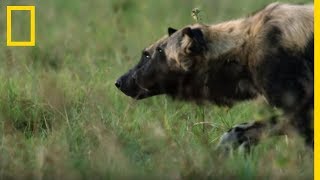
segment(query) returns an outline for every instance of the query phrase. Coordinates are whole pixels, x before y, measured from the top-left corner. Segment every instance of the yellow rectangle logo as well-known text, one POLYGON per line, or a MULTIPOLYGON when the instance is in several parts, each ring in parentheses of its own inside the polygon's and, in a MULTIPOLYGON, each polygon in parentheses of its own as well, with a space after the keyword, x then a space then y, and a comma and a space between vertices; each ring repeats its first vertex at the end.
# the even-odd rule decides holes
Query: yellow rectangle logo
POLYGON ((35 6, 7 6, 7 46, 35 46, 35 6), (12 41, 12 11, 30 11, 30 41, 12 41))

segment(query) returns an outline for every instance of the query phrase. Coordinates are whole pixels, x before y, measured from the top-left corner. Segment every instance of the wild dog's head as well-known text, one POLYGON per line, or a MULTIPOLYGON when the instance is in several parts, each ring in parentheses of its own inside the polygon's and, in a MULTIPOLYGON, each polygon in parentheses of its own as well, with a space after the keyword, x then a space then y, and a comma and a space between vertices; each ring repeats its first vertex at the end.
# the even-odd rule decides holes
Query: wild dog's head
POLYGON ((205 63, 205 53, 207 50, 207 44, 204 29, 199 25, 190 27, 186 27, 180 30, 176 30, 172 28, 168 28, 168 35, 158 41, 147 48, 143 50, 139 63, 118 79, 115 84, 123 93, 136 99, 141 99, 160 94, 168 94, 176 97, 185 88, 184 86, 191 77, 198 72, 205 63))

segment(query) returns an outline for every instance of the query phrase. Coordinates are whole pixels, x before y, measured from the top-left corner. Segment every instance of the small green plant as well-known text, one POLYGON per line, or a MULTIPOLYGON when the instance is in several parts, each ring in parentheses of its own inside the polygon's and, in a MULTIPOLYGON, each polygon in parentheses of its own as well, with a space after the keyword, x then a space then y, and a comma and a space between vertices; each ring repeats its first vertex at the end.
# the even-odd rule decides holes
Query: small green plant
POLYGON ((192 12, 191 15, 194 20, 198 23, 202 20, 201 15, 201 10, 198 8, 194 8, 193 10, 192 8, 192 12))

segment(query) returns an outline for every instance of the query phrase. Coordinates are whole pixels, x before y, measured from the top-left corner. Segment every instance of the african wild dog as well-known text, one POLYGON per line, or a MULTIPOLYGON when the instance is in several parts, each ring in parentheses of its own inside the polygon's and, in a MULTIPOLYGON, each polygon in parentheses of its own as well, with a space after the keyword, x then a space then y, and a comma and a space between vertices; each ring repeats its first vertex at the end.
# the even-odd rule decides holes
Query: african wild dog
POLYGON ((238 125, 231 129, 221 137, 221 144, 229 142, 235 145, 248 145, 256 143, 263 135, 282 134, 290 124, 297 129, 309 145, 313 146, 313 105, 314 90, 313 86, 314 62, 314 30, 313 5, 299 5, 274 3, 245 18, 212 25, 196 24, 187 26, 179 30, 168 28, 168 35, 162 38, 144 50, 139 63, 116 81, 116 86, 125 94, 137 99, 141 99, 160 94, 167 94, 173 97, 187 100, 208 101, 220 105, 231 105, 238 101, 256 98, 259 94, 264 97, 270 105, 283 110, 285 116, 277 117, 264 121, 259 121, 238 125), (290 123, 284 124, 283 118, 290 123))

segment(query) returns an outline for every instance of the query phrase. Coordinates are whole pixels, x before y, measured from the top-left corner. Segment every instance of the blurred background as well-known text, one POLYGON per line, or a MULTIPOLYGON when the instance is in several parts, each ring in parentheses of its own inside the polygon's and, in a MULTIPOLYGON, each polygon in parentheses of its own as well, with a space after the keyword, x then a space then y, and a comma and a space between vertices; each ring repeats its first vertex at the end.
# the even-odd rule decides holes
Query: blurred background
MULTIPOLYGON (((0 160, 0 179, 19 179, 23 178, 42 179, 135 179, 139 178, 174 179, 290 179, 313 179, 313 152, 306 148, 299 136, 290 137, 272 138, 260 144, 248 154, 237 152, 224 154, 215 150, 216 143, 221 134, 237 123, 262 119, 270 116, 270 108, 261 100, 240 103, 233 108, 219 107, 209 104, 200 106, 190 103, 174 101, 166 96, 154 97, 140 101, 135 101, 123 94, 114 87, 114 80, 125 72, 139 60, 142 49, 164 35, 169 27, 179 28, 195 22, 190 15, 193 8, 200 8, 203 23, 211 24, 245 16, 272 2, 271 0, 181 0, 177 1, 167 0, 143 0, 139 1, 127 0, 96 0, 92 1, 60 0, 43 1, 39 0, 2 0, 0 4, 0 160), (36 5, 36 47, 6 47, 6 5, 36 5)), ((27 12, 12 12, 12 40, 28 40, 30 24, 27 12)), ((287 0, 286 2, 313 3, 307 0, 287 0)))

